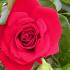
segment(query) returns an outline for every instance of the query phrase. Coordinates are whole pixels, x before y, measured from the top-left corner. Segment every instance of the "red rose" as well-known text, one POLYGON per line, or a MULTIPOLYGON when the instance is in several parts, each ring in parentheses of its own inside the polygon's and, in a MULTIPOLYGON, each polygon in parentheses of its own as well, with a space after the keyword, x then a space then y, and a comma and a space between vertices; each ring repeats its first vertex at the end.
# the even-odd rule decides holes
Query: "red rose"
POLYGON ((7 69, 8 70, 30 70, 32 66, 33 62, 37 61, 38 59, 42 57, 46 57, 57 53, 59 52, 58 42, 60 38, 61 34, 61 28, 60 24, 56 11, 50 8, 45 8, 41 6, 34 0, 19 0, 21 1, 17 0, 15 4, 9 17, 7 21, 7 26, 6 24, 5 29, 2 36, 1 45, 1 50, 0 57, 1 55, 1 60, 3 64, 7 69))

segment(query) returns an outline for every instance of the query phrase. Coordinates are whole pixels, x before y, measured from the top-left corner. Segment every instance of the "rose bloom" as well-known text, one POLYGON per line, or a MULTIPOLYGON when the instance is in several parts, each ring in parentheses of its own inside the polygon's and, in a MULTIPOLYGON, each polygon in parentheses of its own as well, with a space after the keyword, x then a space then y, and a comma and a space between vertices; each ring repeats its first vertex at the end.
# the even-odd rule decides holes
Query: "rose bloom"
POLYGON ((46 8, 41 5, 35 0, 16 0, 16 1, 9 16, 5 26, 3 27, 5 28, 1 28, 3 26, 0 26, 0 34, 1 34, 0 37, 1 38, 0 41, 0 48, 1 46, 0 53, 0 59, 2 63, 7 70, 31 70, 32 66, 35 61, 39 62, 41 57, 47 57, 55 54, 59 52, 59 50, 58 43, 61 36, 62 31, 61 28, 60 23, 59 21, 57 12, 53 9, 51 8, 47 8, 46 6, 46 8))

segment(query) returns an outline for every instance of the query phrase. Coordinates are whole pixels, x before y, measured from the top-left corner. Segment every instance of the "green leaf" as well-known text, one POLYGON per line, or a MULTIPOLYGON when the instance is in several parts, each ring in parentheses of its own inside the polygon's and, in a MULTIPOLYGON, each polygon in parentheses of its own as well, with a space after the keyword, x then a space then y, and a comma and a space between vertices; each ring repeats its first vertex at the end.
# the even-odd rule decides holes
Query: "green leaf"
POLYGON ((60 46, 61 50, 59 55, 56 56, 58 59, 62 67, 63 66, 69 63, 70 63, 70 25, 68 21, 67 17, 64 16, 60 14, 59 16, 63 30, 62 38, 61 38, 60 42, 60 46))
POLYGON ((2 1, 0 1, 0 14, 2 11, 2 1))
POLYGON ((61 1, 59 0, 54 0, 53 2, 56 7, 57 11, 60 11, 62 7, 61 1))
POLYGON ((62 2, 67 3, 65 4, 70 4, 70 0, 62 0, 62 2))
POLYGON ((70 26, 69 28, 70 25, 68 20, 67 17, 61 14, 59 14, 59 18, 64 32, 65 28, 66 29, 70 30, 70 26))
POLYGON ((70 12, 70 5, 67 5, 62 3, 62 9, 66 11, 70 12))
POLYGON ((53 4, 54 3, 49 0, 40 0, 40 3, 44 6, 49 7, 53 7, 54 9, 55 5, 53 4))
POLYGON ((3 6, 5 7, 2 7, 2 11, 0 19, 0 25, 4 25, 8 17, 9 13, 7 6, 3 6))
POLYGON ((70 64, 68 64, 64 66, 62 70, 70 70, 70 64))
POLYGON ((0 63, 0 70, 5 70, 2 66, 0 63))

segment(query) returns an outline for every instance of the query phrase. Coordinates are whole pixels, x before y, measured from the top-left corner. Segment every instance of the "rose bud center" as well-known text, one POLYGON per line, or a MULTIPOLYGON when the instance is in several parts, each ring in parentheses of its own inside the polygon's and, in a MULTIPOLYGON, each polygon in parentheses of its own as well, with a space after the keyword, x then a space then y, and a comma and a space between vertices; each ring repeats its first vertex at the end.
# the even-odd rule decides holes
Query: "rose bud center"
POLYGON ((37 33, 35 29, 30 27, 26 28, 25 28, 19 33, 18 37, 20 42, 24 48, 28 49, 32 49, 36 46, 35 45, 40 37, 39 34, 40 33, 37 33))

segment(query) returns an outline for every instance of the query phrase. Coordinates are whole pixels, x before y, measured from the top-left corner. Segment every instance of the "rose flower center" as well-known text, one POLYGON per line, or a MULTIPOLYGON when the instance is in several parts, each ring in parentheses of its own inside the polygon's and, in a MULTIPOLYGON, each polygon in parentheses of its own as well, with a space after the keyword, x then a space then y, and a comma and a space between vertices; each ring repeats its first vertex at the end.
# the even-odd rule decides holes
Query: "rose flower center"
POLYGON ((23 47, 30 49, 34 48, 37 41, 39 37, 40 37, 38 33, 37 34, 35 29, 30 27, 31 28, 25 29, 24 29, 20 32, 18 36, 19 40, 21 43, 23 47))

